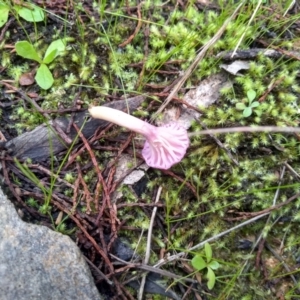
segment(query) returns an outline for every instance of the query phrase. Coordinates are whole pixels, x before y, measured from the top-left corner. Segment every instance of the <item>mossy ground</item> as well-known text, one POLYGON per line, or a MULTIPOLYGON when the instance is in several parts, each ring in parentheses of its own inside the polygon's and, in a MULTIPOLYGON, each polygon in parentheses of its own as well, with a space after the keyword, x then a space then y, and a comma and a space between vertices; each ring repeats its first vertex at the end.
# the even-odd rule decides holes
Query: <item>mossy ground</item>
MULTIPOLYGON (((187 294, 187 300, 200 295, 205 299, 299 299, 299 272, 300 254, 299 245, 300 197, 287 201, 299 192, 300 152, 299 135, 292 133, 250 133, 236 132, 216 136, 223 148, 209 135, 194 136, 185 159, 168 172, 153 170, 147 171, 147 178, 139 193, 127 186, 119 186, 123 196, 116 215, 121 223, 116 227, 118 236, 127 238, 138 255, 144 256, 147 243, 147 234, 152 208, 138 205, 153 203, 158 187, 162 187, 161 203, 155 223, 151 248, 150 265, 157 263, 162 252, 165 256, 186 250, 186 260, 167 264, 163 268, 183 277, 197 278, 190 268, 190 261, 197 253, 203 254, 202 248, 189 252, 189 248, 264 212, 271 213, 212 242, 213 258, 222 265, 216 271, 216 284, 212 290, 207 290, 205 272, 201 272, 203 283, 194 284, 187 294)), ((45 6, 46 20, 37 24, 28 23, 16 16, 4 33, 1 42, 1 81, 12 80, 10 84, 28 94, 37 94, 40 108, 45 111, 74 107, 86 107, 91 103, 101 104, 116 99, 138 95, 148 95, 138 114, 148 118, 155 113, 170 90, 172 83, 186 71, 200 50, 216 33, 237 6, 233 1, 215 1, 206 6, 194 1, 146 1, 138 5, 133 1, 101 2, 61 1, 61 10, 45 6), (18 57, 11 47, 19 40, 29 40, 42 54, 53 39, 68 38, 67 50, 49 65, 55 79, 53 87, 46 91, 34 84, 28 87, 19 85, 18 80, 22 73, 34 70, 35 62, 18 57)), ((225 31, 190 76, 178 96, 182 97, 187 90, 196 87, 201 80, 220 71, 220 65, 224 62, 216 56, 223 51, 232 51, 240 41, 238 49, 273 48, 282 53, 281 57, 271 58, 261 54, 251 60, 249 70, 243 71, 241 76, 228 75, 233 86, 221 90, 221 97, 216 103, 203 110, 200 124, 196 119, 190 130, 199 132, 204 124, 209 128, 245 126, 254 125, 299 126, 299 46, 299 5, 289 6, 293 1, 263 1, 249 24, 259 1, 247 1, 238 14, 228 25, 225 31), (240 102, 247 103, 248 90, 254 90, 259 104, 248 118, 235 105, 240 102)), ((58 193, 68 202, 77 204, 70 213, 86 227, 93 238, 100 244, 102 240, 96 233, 96 229, 108 234, 112 225, 109 213, 104 216, 99 229, 93 224, 103 203, 90 203, 86 193, 93 195, 98 191, 100 202, 104 193, 86 150, 65 170, 62 156, 52 157, 52 163, 46 166, 63 180, 61 186, 53 182, 53 176, 46 179, 38 171, 31 169, 49 188, 45 192, 58 193), (75 184, 80 168, 86 189, 85 197, 63 183, 75 184)), ((10 105, 2 108, 3 120, 8 121, 3 130, 7 138, 34 128, 45 120, 44 116, 16 93, 11 93, 2 85, 2 100, 10 105)), ((76 224, 63 212, 63 223, 54 223, 61 210, 50 196, 43 199, 21 196, 25 204, 44 214, 38 221, 77 238, 72 230, 76 224)), ((116 149, 122 147, 124 140, 119 141, 119 130, 113 126, 98 144, 103 150, 94 151, 106 181, 110 180, 108 164, 116 155, 116 149)), ((102 265, 102 258, 94 248, 85 249, 86 238, 78 228, 79 243, 84 253, 108 275, 109 269, 102 265)), ((165 277, 166 286, 170 285, 181 296, 188 290, 190 283, 184 284, 165 277)), ((23 190, 28 184, 11 172, 12 181, 23 190)), ((125 274, 119 280, 121 284, 131 275, 125 274)), ((166 299, 156 295, 154 299, 166 299)), ((130 154, 135 146, 131 143, 130 154)), ((59 114, 51 113, 54 119, 59 114)), ((171 105, 180 105, 174 101, 171 105)))

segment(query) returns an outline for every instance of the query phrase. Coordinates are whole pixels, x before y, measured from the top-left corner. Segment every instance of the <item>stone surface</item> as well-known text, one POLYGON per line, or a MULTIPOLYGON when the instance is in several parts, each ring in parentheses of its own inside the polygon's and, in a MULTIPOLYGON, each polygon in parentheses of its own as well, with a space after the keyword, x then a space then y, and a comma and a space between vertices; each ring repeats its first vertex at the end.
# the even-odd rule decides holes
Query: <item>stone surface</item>
POLYGON ((238 71, 244 70, 248 70, 250 67, 250 62, 248 61, 237 60, 229 64, 222 64, 220 67, 228 72, 233 75, 243 75, 238 73, 240 72, 238 71))
POLYGON ((28 299, 32 300, 63 299, 82 299, 95 300, 102 299, 99 294, 95 286, 89 269, 84 259, 79 250, 72 240, 68 237, 50 230, 47 227, 24 223, 18 216, 14 207, 4 195, 0 187, 0 280, 0 300, 11 300, 28 299))
MULTIPOLYGON (((115 182, 122 180, 121 185, 123 184, 128 185, 132 185, 136 183, 142 178, 145 176, 146 172, 149 168, 145 163, 142 163, 142 160, 131 155, 127 154, 121 154, 116 167, 116 170, 114 178, 115 182)), ((121 192, 117 189, 113 194, 112 199, 114 202, 121 198, 123 196, 121 192)))

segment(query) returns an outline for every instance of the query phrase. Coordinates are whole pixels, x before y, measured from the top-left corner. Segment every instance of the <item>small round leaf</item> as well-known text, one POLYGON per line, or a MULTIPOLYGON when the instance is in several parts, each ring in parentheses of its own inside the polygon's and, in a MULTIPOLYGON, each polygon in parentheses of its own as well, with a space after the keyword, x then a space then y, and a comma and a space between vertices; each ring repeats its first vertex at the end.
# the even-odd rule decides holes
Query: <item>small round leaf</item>
POLYGON ((243 112, 243 116, 246 117, 247 117, 251 116, 252 112, 252 108, 250 107, 246 107, 243 112))
POLYGON ((205 243, 205 248, 206 260, 208 264, 211 260, 212 256, 212 249, 209 243, 205 243))
POLYGON ((9 8, 8 6, 4 4, 0 4, 0 27, 2 27, 7 22, 9 13, 9 8))
POLYGON ((42 62, 38 54, 33 46, 27 41, 20 41, 15 44, 16 53, 24 58, 34 60, 40 63, 42 62))
POLYGON ((45 57, 43 60, 43 63, 48 64, 52 62, 56 56, 57 52, 57 50, 55 49, 46 56, 45 57))
POLYGON ((256 92, 252 89, 248 91, 247 90, 247 95, 249 102, 252 102, 256 97, 256 92))
POLYGON ((254 108, 259 106, 261 104, 257 101, 253 101, 255 102, 251 103, 251 107, 254 108))
POLYGON ((44 63, 49 63, 51 62, 66 49, 66 43, 65 39, 59 39, 52 42, 51 43, 48 47, 45 54, 44 59, 44 63))
POLYGON ((191 262, 193 267, 197 270, 199 271, 205 268, 207 265, 203 258, 201 256, 198 255, 194 256, 194 257, 191 262))
POLYGON ((209 267, 214 270, 218 269, 220 266, 220 264, 216 261, 212 260, 214 261, 210 261, 209 265, 208 263, 208 267, 209 267))
POLYGON ((27 3, 27 5, 31 5, 30 6, 29 8, 25 7, 17 6, 14 7, 19 15, 24 19, 29 22, 38 22, 43 21, 45 17, 44 14, 43 10, 39 7, 35 5, 27 3))
POLYGON ((246 107, 244 103, 240 102, 238 103, 236 103, 236 109, 240 110, 244 110, 246 107))
POLYGON ((40 87, 46 90, 50 88, 53 84, 54 80, 52 75, 50 71, 46 65, 45 64, 41 64, 37 71, 35 78, 36 81, 40 87))
POLYGON ((215 275, 212 269, 210 268, 208 268, 207 276, 208 280, 207 286, 209 290, 213 289, 213 288, 215 284, 215 275))

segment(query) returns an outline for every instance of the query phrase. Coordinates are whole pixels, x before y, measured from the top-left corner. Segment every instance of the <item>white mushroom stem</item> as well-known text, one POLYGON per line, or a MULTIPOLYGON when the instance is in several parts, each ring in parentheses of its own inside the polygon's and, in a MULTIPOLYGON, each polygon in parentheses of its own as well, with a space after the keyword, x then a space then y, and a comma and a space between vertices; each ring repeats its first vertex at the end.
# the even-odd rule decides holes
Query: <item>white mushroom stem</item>
POLYGON ((103 106, 95 106, 89 108, 89 112, 93 118, 102 119, 107 121, 129 129, 138 133, 145 135, 149 132, 149 129, 154 126, 146 122, 126 113, 119 110, 103 106))

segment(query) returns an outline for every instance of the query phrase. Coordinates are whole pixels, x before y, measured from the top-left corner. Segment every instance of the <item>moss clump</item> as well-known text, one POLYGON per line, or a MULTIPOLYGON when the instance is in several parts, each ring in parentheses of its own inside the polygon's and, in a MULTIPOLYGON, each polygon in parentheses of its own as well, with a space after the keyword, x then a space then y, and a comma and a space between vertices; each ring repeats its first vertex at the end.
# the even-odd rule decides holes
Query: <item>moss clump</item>
MULTIPOLYGON (((143 2, 141 6, 133 8, 128 15, 126 8, 136 5, 135 1, 95 2, 86 10, 83 3, 74 3, 75 22, 72 27, 67 21, 63 30, 48 23, 37 25, 47 39, 40 39, 33 27, 25 27, 26 31, 16 36, 8 32, 1 46, 2 79, 18 80, 21 73, 34 69, 35 65, 25 65, 23 60, 5 50, 4 45, 29 38, 41 54, 53 39, 65 37, 70 38, 67 51, 49 66, 55 78, 54 86, 48 91, 41 91, 33 87, 23 88, 26 93, 34 91, 44 98, 39 104, 45 110, 71 107, 79 96, 83 107, 94 101, 102 103, 125 95, 148 94, 152 105, 143 104, 141 110, 135 114, 143 118, 151 116, 163 96, 157 96, 157 91, 169 90, 172 84, 191 64, 201 49, 217 32, 234 10, 233 1, 220 1, 220 9, 204 10, 198 7, 196 2, 190 1, 184 8, 157 0, 143 2), (133 38, 126 46, 122 45, 133 33, 133 38), (140 21, 141 25, 139 32, 135 30, 140 21)), ((129 187, 121 186, 122 201, 129 204, 152 204, 158 185, 163 188, 160 200, 164 205, 159 207, 153 235, 151 258, 153 264, 159 259, 161 249, 165 255, 187 250, 191 246, 231 228, 253 214, 285 201, 298 192, 299 154, 299 137, 293 134, 236 132, 232 134, 216 135, 223 148, 211 136, 193 136, 186 158, 169 172, 148 170, 148 185, 139 196, 129 187)), ((240 76, 231 76, 232 86, 222 89, 218 103, 205 109, 200 124, 196 119, 190 131, 199 131, 204 123, 208 128, 256 125, 299 126, 299 100, 300 84, 298 74, 299 62, 286 56, 276 59, 267 58, 263 53, 249 63, 249 69, 240 76), (255 91, 255 99, 259 104, 248 117, 235 107, 237 103, 249 103, 249 91, 255 91)), ((291 264, 296 261, 300 241, 297 232, 300 215, 298 211, 300 200, 296 200, 272 212, 268 223, 265 218, 226 236, 212 244, 215 258, 223 263, 216 273, 217 281, 212 293, 228 298, 238 299, 271 298, 274 294, 267 284, 261 285, 265 279, 262 273, 255 268, 255 256, 251 249, 240 249, 239 241, 252 238, 253 242, 260 233, 273 248, 280 248, 282 254, 291 264)), ((277 8, 271 16, 269 7, 261 7, 250 26, 249 21, 257 2, 251 1, 227 27, 225 32, 208 52, 187 81, 184 88, 193 88, 203 78, 220 71, 221 60, 215 56, 222 51, 233 50, 240 41, 239 50, 255 46, 258 37, 268 39, 273 45, 292 49, 296 31, 291 26, 296 18, 288 17, 279 22, 273 22, 279 13, 284 14, 284 8, 276 1, 277 8), (291 37, 283 39, 289 33, 291 37)), ((147 246, 146 235, 152 208, 141 206, 119 207, 117 214, 122 223, 119 234, 127 236, 139 255, 143 256, 147 246)), ((45 121, 30 104, 20 101, 14 105, 12 117, 19 132, 30 129, 45 121)), ((87 153, 81 153, 76 162, 83 171, 83 179, 91 191, 95 191, 98 178, 87 153)), ((69 198, 71 207, 75 196, 77 211, 95 213, 96 204, 91 202, 91 212, 87 209, 85 200, 76 194, 73 189, 54 186, 50 187, 69 198)), ((102 150, 94 152, 103 174, 107 175, 105 168, 115 155, 114 151, 102 150)), ((39 207, 42 214, 51 215, 54 206, 39 200, 28 198, 27 203, 32 207, 39 207)), ((119 130, 106 131, 105 139, 98 144, 104 147, 110 142, 119 150, 115 137, 119 134, 119 130)), ((65 176, 64 181, 75 183, 77 169, 73 165, 58 176, 65 176)), ((268 269, 270 281, 286 274, 279 261, 272 271, 268 269)), ((192 276, 190 272, 184 272, 174 263, 171 271, 184 276, 192 276)), ((53 157, 52 162, 60 172, 63 164, 60 157, 53 157)), ((89 215, 83 222, 89 230, 96 227, 89 215)), ((105 213, 103 225, 109 231, 112 227, 105 213)), ((63 225, 56 229, 67 233, 67 228, 63 225)), ((100 200, 103 193, 103 187, 99 187, 100 200)), ((187 259, 193 258, 193 253, 187 253, 187 259)), ((6 97, 10 100, 15 100, 15 96, 6 97)), ((93 236, 100 236, 98 231, 93 236)))

